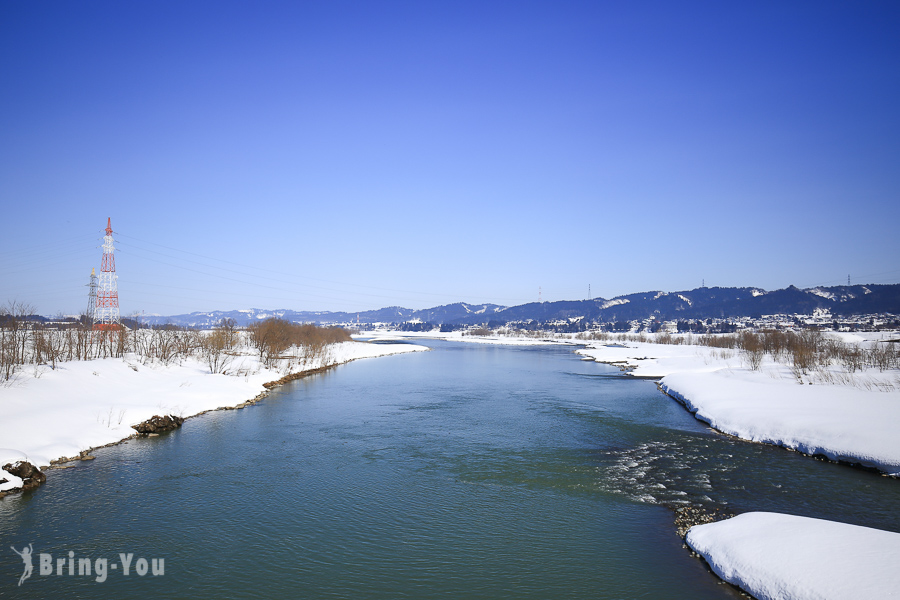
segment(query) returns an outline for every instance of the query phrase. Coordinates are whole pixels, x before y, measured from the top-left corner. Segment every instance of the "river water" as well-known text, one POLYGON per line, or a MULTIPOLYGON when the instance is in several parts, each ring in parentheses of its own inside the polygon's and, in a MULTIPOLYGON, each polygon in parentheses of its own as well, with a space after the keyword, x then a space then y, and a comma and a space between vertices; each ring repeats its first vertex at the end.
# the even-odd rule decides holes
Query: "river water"
POLYGON ((832 519, 900 532, 900 482, 783 450, 733 439, 711 431, 649 382, 627 378, 612 367, 582 360, 567 347, 509 347, 425 341, 434 351, 359 361, 280 387, 259 404, 241 411, 218 411, 188 420, 179 431, 96 451, 96 459, 52 475, 37 492, 0 499, 0 596, 30 598, 200 598, 739 598, 734 589, 719 582, 676 536, 671 507, 692 504, 735 511, 768 510, 832 519), (68 574, 68 552, 78 558, 107 559, 107 576, 68 574), (33 544, 34 574, 17 588, 24 562, 10 548, 33 544), (164 560, 164 574, 139 576, 134 567, 140 558, 164 560), (52 574, 41 574, 38 554, 53 556, 52 574), (130 574, 124 577, 119 553, 133 554, 130 574))

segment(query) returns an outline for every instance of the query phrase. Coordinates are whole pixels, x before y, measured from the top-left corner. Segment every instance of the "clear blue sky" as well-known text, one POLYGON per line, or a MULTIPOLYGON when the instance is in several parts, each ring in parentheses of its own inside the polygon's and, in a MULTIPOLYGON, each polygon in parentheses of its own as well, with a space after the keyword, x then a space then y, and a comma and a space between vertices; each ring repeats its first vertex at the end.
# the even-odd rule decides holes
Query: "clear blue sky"
POLYGON ((0 301, 26 301, 43 314, 82 312, 90 270, 100 266, 102 230, 110 216, 116 235, 121 312, 166 314, 247 307, 354 311, 393 305, 421 308, 457 301, 507 304, 553 300, 615 295, 648 290, 680 291, 701 285, 780 287, 871 283, 900 283, 900 3, 891 2, 287 2, 47 1, 3 0, 0 11, 0 301))

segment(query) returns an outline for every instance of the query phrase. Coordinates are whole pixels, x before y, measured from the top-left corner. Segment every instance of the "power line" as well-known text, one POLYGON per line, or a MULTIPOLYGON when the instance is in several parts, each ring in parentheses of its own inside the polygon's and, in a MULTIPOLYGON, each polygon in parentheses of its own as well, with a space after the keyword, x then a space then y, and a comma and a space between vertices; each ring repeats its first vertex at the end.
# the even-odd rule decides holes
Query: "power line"
MULTIPOLYGON (((351 288, 358 288, 374 290, 385 292, 441 297, 452 297, 458 295, 466 295, 471 296, 475 294, 442 293, 406 290, 367 285, 356 283, 342 282, 306 276, 260 267, 247 265, 224 259, 212 257, 145 240, 125 234, 118 234, 118 239, 126 238, 161 247, 176 252, 180 255, 186 254, 251 270, 255 273, 260 271, 275 274, 277 278, 267 277, 203 263, 196 261, 189 261, 196 264, 248 276, 280 281, 289 278, 312 281, 351 288)), ((391 296, 324 287, 306 283, 299 284, 327 291, 346 293, 353 293, 375 297, 390 298, 391 296)), ((514 302, 520 302, 521 298, 501 298, 492 296, 491 300, 500 300, 514 302)), ((151 249, 133 245, 133 247, 172 258, 168 255, 151 249)), ((187 260, 178 256, 179 261, 187 260)))

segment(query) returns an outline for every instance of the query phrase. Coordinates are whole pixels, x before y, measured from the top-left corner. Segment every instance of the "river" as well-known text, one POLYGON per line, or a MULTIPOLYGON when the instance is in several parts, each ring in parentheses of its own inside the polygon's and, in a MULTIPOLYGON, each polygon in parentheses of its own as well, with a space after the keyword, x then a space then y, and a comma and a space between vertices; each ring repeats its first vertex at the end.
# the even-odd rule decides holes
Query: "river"
POLYGON ((564 346, 514 347, 423 341, 434 351, 359 361, 282 386, 257 405, 238 411, 218 411, 188 420, 179 431, 95 451, 96 459, 51 475, 37 492, 0 499, 0 596, 28 598, 200 598, 740 598, 735 589, 719 582, 676 536, 671 507, 688 503, 733 511, 768 510, 831 519, 900 532, 900 481, 771 447, 740 441, 714 432, 657 389, 655 383, 626 377, 613 367, 583 360, 564 346), (106 578, 57 572, 56 559, 108 559, 106 578), (33 544, 34 572, 19 588, 23 560, 12 551, 33 544), (139 576, 134 567, 139 559, 163 559, 164 574, 139 576), (129 576, 111 568, 121 553, 134 555, 129 576), (41 574, 38 553, 53 556, 53 574, 41 574))

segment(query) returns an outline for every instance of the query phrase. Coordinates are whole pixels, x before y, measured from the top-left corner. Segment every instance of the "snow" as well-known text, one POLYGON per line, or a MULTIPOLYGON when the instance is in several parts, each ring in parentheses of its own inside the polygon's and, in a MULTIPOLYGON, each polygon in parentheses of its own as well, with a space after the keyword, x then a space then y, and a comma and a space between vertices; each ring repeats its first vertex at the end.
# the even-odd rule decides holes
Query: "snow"
POLYGON ((686 543, 704 558, 716 574, 760 600, 855 599, 863 600, 900 597, 900 534, 896 533, 819 519, 766 512, 750 512, 724 521, 694 526, 687 532, 686 543))
MULTIPOLYGON (((287 371, 264 368, 255 355, 238 356, 229 368, 230 375, 211 374, 205 364, 193 359, 167 366, 143 364, 133 355, 126 355, 125 359, 62 362, 55 370, 44 367, 20 373, 11 385, 0 387, 0 466, 24 459, 42 468, 57 458, 78 456, 82 451, 120 441, 135 433, 131 427, 156 415, 170 414, 187 417, 218 408, 235 406, 253 398, 265 391, 263 384, 285 377, 287 371)), ((364 358, 427 350, 424 346, 409 344, 370 344, 355 342, 345 342, 333 345, 327 355, 292 371, 302 371, 364 358)), ((21 487, 21 480, 1 470, 0 491, 21 487)))
POLYGON ((604 344, 594 342, 588 347, 576 351, 577 354, 589 357, 599 362, 615 364, 628 369, 633 377, 660 378, 675 372, 688 371, 716 370, 725 367, 740 366, 740 360, 735 352, 730 350, 721 350, 704 346, 659 344, 644 342, 635 342, 604 344))
POLYGON ((821 454, 831 459, 863 464, 900 477, 900 437, 897 426, 900 421, 900 392, 872 391, 847 385, 803 385, 793 381, 773 378, 744 369, 726 370, 709 372, 674 373, 665 377, 660 383, 663 390, 682 400, 696 416, 718 430, 747 440, 775 444, 813 455, 821 454))
POLYGON ((615 299, 604 302, 600 307, 601 310, 609 308, 615 306, 628 303, 631 301, 627 299, 623 299, 615 299))
POLYGON ((476 314, 484 314, 487 310, 487 305, 483 305, 480 309, 473 311, 470 306, 464 303, 461 303, 461 306, 465 309, 467 313, 476 314))
POLYGON ((775 362, 768 356, 756 371, 750 369, 739 352, 693 345, 670 345, 639 342, 611 346, 597 343, 576 352, 596 360, 630 369, 633 376, 661 378, 660 387, 670 395, 679 399, 699 418, 718 430, 747 440, 775 444, 809 454, 820 454, 832 459, 865 465, 900 477, 900 375, 895 371, 880 372, 872 369, 851 374, 836 368, 802 375, 800 381, 789 366, 775 362))
POLYGON ((826 299, 833 300, 836 296, 831 292, 827 291, 820 288, 813 288, 808 291, 813 294, 821 297, 826 299))
POLYGON ((547 345, 553 345, 565 343, 572 343, 568 340, 550 339, 550 333, 545 337, 538 338, 532 337, 503 336, 497 335, 486 336, 464 335, 463 331, 443 332, 436 330, 425 332, 404 332, 388 330, 374 330, 352 336, 358 339, 370 339, 380 341, 400 341, 410 339, 432 339, 490 345, 526 346, 547 345))

